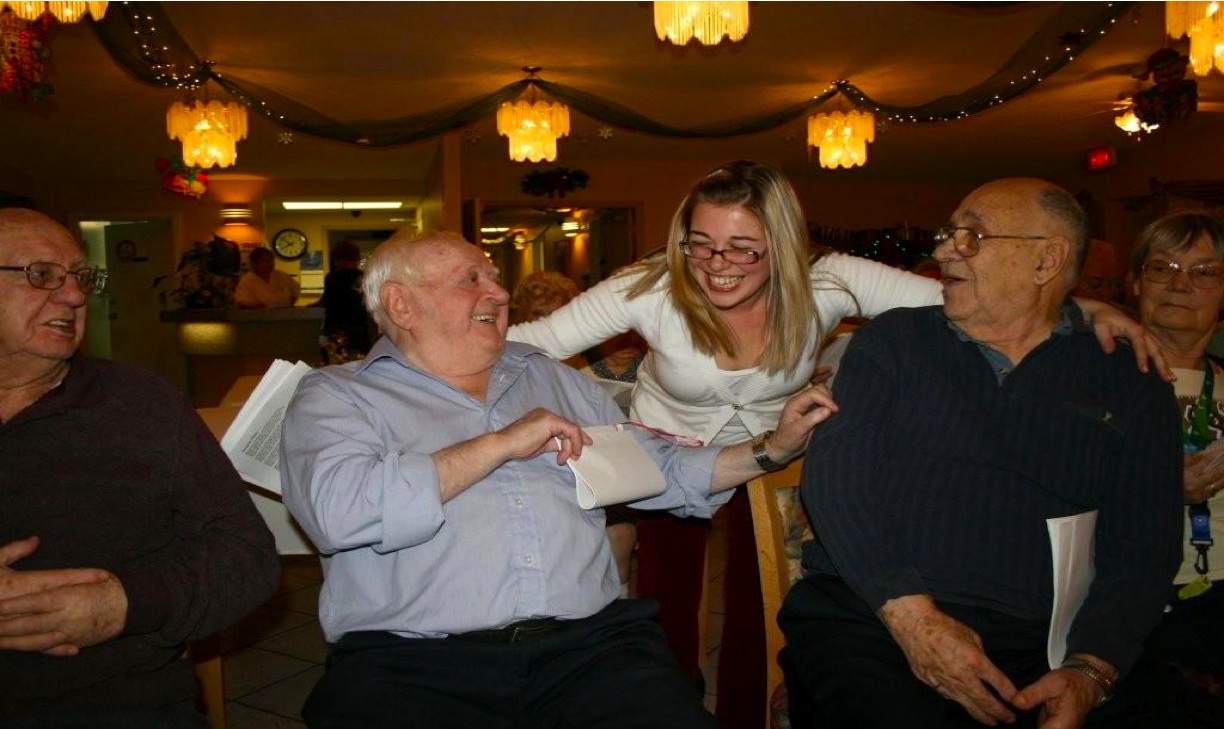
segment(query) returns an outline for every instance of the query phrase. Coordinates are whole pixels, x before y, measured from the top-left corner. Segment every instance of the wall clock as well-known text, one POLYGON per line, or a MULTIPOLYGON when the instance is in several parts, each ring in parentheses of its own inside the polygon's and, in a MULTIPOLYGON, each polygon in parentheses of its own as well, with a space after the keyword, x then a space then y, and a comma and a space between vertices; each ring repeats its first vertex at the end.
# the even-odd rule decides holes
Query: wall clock
POLYGON ((307 236, 298 229, 287 228, 277 232, 273 238, 272 247, 277 254, 286 259, 295 259, 300 257, 307 251, 307 236))

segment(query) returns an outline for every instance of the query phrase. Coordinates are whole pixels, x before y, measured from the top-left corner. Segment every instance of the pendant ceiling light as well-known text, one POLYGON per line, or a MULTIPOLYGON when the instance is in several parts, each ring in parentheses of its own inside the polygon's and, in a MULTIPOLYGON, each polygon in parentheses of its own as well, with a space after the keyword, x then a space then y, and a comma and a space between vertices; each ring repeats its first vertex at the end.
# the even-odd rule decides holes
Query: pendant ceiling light
POLYGON ((236 160, 236 143, 247 136, 247 109, 238 103, 223 103, 215 100, 206 102, 202 101, 174 102, 167 111, 167 131, 171 140, 181 140, 183 161, 187 165, 206 169, 214 166, 225 167, 233 165, 236 160))
POLYGON ((654 22, 657 37, 661 40, 669 40, 674 44, 683 46, 695 37, 702 45, 717 45, 725 35, 733 42, 744 39, 749 27, 748 2, 705 2, 701 1, 673 2, 655 0, 654 5, 654 22))
POLYGON ((107 11, 108 2, 55 1, 49 2, 27 0, 4 2, 3 6, 8 8, 20 18, 31 21, 36 20, 48 11, 59 21, 63 23, 74 23, 80 21, 87 14, 91 15, 94 20, 101 20, 107 11))
POLYGON ((1195 2, 1173 1, 1166 2, 1166 31, 1171 38, 1178 39, 1188 35, 1190 42, 1189 57, 1194 73, 1201 76, 1207 75, 1214 67, 1224 72, 1224 9, 1219 1, 1195 2))
MULTIPOLYGON (((536 87, 531 85, 524 97, 512 102, 504 102, 499 108, 496 121, 498 133, 509 138, 509 153, 511 160, 521 162, 555 161, 557 154, 557 139, 570 133, 569 107, 560 103, 552 103, 539 99, 536 87)), ((525 67, 524 71, 532 78, 540 71, 540 67, 525 67)))
POLYGON ((867 143, 874 142, 875 130, 875 116, 867 111, 855 110, 848 112, 819 113, 808 118, 808 146, 819 147, 819 161, 822 168, 849 168, 865 164, 867 157, 867 143))

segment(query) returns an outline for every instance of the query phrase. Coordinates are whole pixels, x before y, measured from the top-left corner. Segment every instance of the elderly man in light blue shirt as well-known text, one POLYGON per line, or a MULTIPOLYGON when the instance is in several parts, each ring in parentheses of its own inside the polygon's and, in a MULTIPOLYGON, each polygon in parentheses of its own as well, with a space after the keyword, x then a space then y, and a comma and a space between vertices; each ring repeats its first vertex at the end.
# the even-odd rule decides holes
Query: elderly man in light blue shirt
MULTIPOLYGON (((385 334, 365 360, 320 370, 304 377, 285 419, 281 467, 286 503, 323 555, 326 578, 320 600, 320 619, 333 648, 327 671, 303 709, 308 724, 319 727, 391 726, 411 718, 413 726, 462 727, 536 726, 679 727, 715 726, 691 684, 670 655, 649 601, 617 600, 620 585, 604 532, 603 511, 579 509, 567 458, 578 458, 590 440, 581 427, 619 422, 621 411, 599 386, 528 345, 506 343, 508 293, 498 284, 497 271, 476 247, 449 233, 413 239, 398 234, 373 253, 364 281, 367 305, 385 334)), ((680 447, 640 429, 630 429, 666 477, 665 493, 633 505, 705 517, 730 496, 729 489, 799 455, 812 428, 836 410, 825 389, 811 387, 787 404, 777 431, 764 440, 718 449, 680 447)))

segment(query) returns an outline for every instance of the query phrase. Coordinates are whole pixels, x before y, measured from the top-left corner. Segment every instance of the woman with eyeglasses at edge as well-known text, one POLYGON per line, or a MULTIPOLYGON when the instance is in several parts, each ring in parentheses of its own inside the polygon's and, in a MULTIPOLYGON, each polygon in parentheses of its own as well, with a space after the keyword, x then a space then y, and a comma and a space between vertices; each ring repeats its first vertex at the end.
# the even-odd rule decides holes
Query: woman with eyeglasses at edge
MULTIPOLYGON (((1153 632, 1148 644, 1154 655, 1201 679, 1224 681, 1224 495, 1224 363, 1205 354, 1224 305, 1224 220, 1186 211, 1161 218, 1142 230, 1133 252, 1134 292, 1138 299, 1141 321, 1158 343, 1166 361, 1177 377, 1174 387, 1182 417, 1182 431, 1185 448, 1184 501, 1186 505, 1183 557, 1164 618, 1153 632)), ((1224 714, 1224 702, 1191 687, 1189 704, 1194 715, 1203 717, 1203 726, 1217 726, 1224 714)))
MULTIPOLYGON (((791 185, 776 167, 740 160, 718 168, 695 184, 673 216, 666 249, 622 270, 542 320, 510 328, 508 338, 536 345, 555 357, 566 358, 627 330, 636 329, 651 347, 632 395, 632 417, 648 425, 720 445, 766 436, 776 424, 785 399, 811 382, 820 343, 845 317, 872 317, 891 308, 939 304, 943 296, 940 282, 849 255, 812 251, 802 209, 791 185)), ((757 574, 747 498, 738 493, 729 504, 725 626, 720 654, 717 715, 725 727, 755 726, 765 697, 764 619, 757 574)), ((660 622, 683 667, 696 676, 698 651, 697 623, 708 521, 643 517, 639 517, 638 594, 660 600, 660 622)), ((1106 349, 1113 347, 1112 336, 1139 336, 1141 328, 1119 312, 1098 302, 1082 302, 1106 349)), ((1140 341, 1135 354, 1146 369, 1146 344, 1140 341)), ((769 465, 769 453, 761 452, 762 465, 769 465)))

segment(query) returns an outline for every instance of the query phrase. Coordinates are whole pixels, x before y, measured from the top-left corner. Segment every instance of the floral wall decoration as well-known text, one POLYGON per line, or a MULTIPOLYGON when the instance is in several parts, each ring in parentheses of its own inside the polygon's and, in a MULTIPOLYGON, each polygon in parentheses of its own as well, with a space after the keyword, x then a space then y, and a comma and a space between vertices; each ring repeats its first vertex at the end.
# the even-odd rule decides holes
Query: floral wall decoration
POLYGON ((171 192, 191 198, 198 199, 204 195, 208 188, 208 175, 197 167, 186 165, 180 157, 175 158, 157 158, 154 165, 162 175, 162 187, 171 192))
POLYGON ((54 92, 53 85, 47 82, 46 64, 51 54, 47 40, 53 16, 46 14, 34 21, 27 21, 10 12, 0 13, 0 93, 13 93, 24 101, 40 102, 54 92))
POLYGON ((564 198, 567 193, 577 189, 582 189, 586 187, 590 176, 583 170, 571 170, 562 166, 550 169, 533 171, 526 174, 520 184, 521 191, 527 194, 538 196, 559 197, 564 198))

